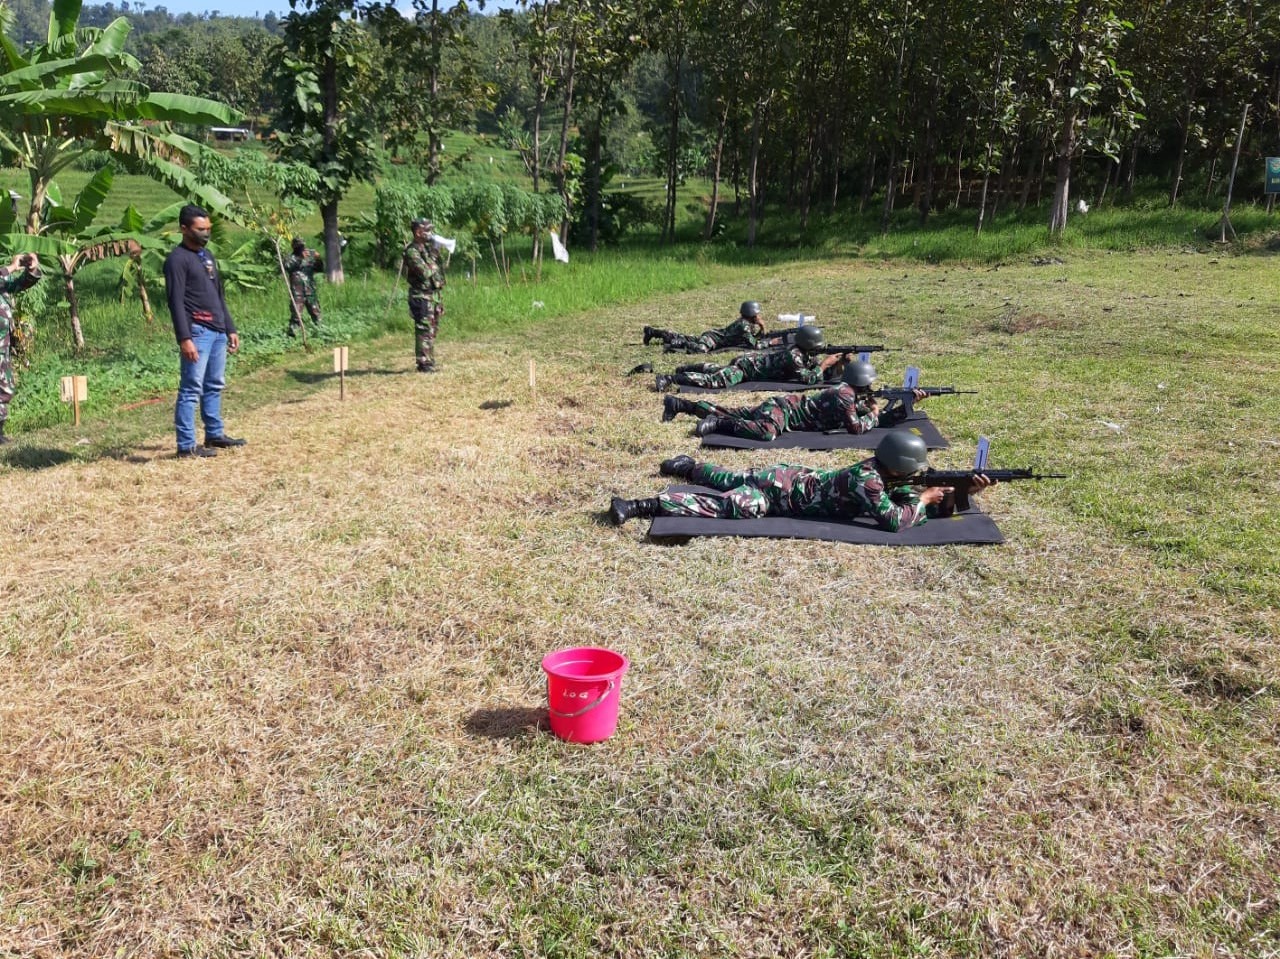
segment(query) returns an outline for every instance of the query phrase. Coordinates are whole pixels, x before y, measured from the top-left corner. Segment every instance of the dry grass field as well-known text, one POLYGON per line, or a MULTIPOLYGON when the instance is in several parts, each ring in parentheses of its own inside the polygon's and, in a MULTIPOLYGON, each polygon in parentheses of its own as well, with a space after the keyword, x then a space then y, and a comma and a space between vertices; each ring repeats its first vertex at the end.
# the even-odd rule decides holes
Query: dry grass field
MULTIPOLYGON (((1274 258, 1173 253, 1071 255, 1066 263, 936 267, 843 260, 744 273, 742 281, 585 316, 557 317, 523 336, 441 341, 439 375, 413 375, 408 336, 353 350, 347 402, 331 380, 254 400, 287 378, 282 370, 231 378, 228 428, 251 444, 206 462, 175 461, 163 406, 144 441, 76 447, 70 430, 24 438, 74 456, 15 459, 3 471, 4 613, 0 636, 0 957, 950 956, 1280 956, 1279 653, 1280 291, 1274 258), (1009 539, 1005 546, 896 549, 757 539, 650 543, 643 521, 615 530, 602 517, 610 494, 651 495, 661 457, 696 450, 687 419, 662 425, 650 378, 619 375, 657 350, 638 343, 643 323, 705 329, 752 295, 772 311, 816 311, 834 340, 865 335, 901 348, 877 362, 888 383, 915 361, 929 383, 981 389, 981 396, 938 398, 925 406, 954 445, 934 462, 963 467, 979 434, 993 438, 992 466, 1037 466, 1071 474, 1069 482, 1000 486, 982 499, 1009 539), (546 732, 541 656, 555 647, 604 644, 630 656, 618 735, 593 748, 563 744, 546 732)), ((720 461, 762 465, 777 457, 728 451, 720 461)), ((789 454, 790 461, 837 464, 840 454, 789 454)))

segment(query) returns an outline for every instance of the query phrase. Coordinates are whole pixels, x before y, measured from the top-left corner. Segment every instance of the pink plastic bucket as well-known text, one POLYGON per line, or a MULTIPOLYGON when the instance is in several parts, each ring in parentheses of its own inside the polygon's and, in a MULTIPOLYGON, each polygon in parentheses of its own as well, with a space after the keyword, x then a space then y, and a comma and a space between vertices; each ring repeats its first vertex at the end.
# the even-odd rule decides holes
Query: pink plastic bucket
POLYGON ((630 665, 627 658, 619 653, 599 647, 578 647, 551 652, 541 661, 547 676, 548 697, 551 729, 556 736, 567 741, 579 743, 592 743, 605 740, 612 736, 617 726, 622 677, 630 665))

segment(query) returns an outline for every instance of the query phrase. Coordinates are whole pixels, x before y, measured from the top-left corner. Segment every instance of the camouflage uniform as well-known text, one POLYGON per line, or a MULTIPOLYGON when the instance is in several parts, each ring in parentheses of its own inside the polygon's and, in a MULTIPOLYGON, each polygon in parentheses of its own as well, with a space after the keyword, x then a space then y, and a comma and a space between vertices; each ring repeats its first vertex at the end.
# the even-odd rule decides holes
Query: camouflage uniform
POLYGON ((440 318, 444 312, 441 292, 446 284, 445 275, 439 254, 434 245, 411 243, 404 250, 404 268, 409 287, 409 310, 414 323, 416 364, 420 371, 434 370, 434 345, 440 318))
POLYGON ((291 335, 302 326, 301 310, 304 306, 316 327, 321 323, 321 315, 314 278, 315 274, 323 269, 323 264, 316 251, 307 248, 300 254, 291 254, 284 263, 289 280, 291 295, 291 314, 289 329, 291 335))
POLYGON ((770 441, 787 431, 811 431, 820 432, 844 430, 852 434, 863 434, 874 428, 895 426, 899 421, 895 414, 872 413, 869 405, 871 397, 865 394, 859 395, 852 386, 843 384, 817 392, 781 394, 773 397, 754 407, 727 408, 707 401, 690 402, 686 411, 698 417, 713 415, 721 418, 715 432, 755 440, 770 441))
POLYGON ((707 363, 678 367, 671 380, 675 383, 704 388, 722 388, 746 381, 779 381, 815 384, 822 382, 825 377, 818 358, 809 356, 799 349, 792 348, 742 354, 724 367, 707 363))
POLYGON ((707 353, 723 348, 740 347, 752 350, 760 349, 763 345, 762 338, 756 331, 764 328, 759 324, 753 322, 749 319, 740 317, 724 328, 709 330, 697 336, 691 336, 668 330, 654 330, 653 334, 661 338, 667 351, 673 352, 682 350, 688 353, 707 353))
POLYGON ((878 470, 874 456, 845 469, 815 469, 785 464, 746 472, 731 471, 709 464, 698 464, 691 473, 688 482, 722 491, 718 493, 663 492, 657 496, 660 514, 735 519, 781 516, 845 519, 871 515, 882 528, 892 532, 926 523, 927 513, 916 490, 907 483, 890 484, 878 470))
POLYGON ((25 268, 21 273, 13 274, 0 267, 0 435, 3 435, 3 425, 7 419, 10 405, 15 395, 16 385, 11 355, 11 338, 14 324, 12 294, 20 292, 31 287, 39 280, 41 275, 38 269, 25 268))

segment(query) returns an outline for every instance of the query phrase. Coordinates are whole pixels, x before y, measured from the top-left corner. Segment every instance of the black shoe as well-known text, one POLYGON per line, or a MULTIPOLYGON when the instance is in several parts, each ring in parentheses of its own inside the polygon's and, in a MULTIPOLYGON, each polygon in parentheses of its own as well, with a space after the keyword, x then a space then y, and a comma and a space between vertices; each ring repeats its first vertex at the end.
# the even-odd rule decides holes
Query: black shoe
POLYGON ((217 455, 216 451, 207 447, 194 447, 190 449, 181 449, 177 451, 176 458, 211 458, 217 455))
POLYGON ((670 375, 658 374, 655 378, 655 388, 657 392, 664 392, 672 385, 673 379, 670 375))
POLYGON ((206 449, 224 449, 245 446, 247 441, 240 438, 235 438, 224 435, 223 436, 211 437, 206 436, 204 445, 206 449))
POLYGON ((417 367, 417 372, 422 373, 432 373, 436 372, 436 368, 432 365, 421 365, 417 367))
POLYGON ((291 338, 296 338, 297 334, 296 328, 292 326, 289 326, 286 331, 286 335, 291 338))
POLYGON ((661 419, 662 422, 670 422, 680 413, 684 411, 680 399, 673 395, 668 394, 663 397, 663 411, 661 419))
POLYGON ((698 464, 691 456, 681 454, 663 461, 658 469, 661 475, 679 478, 687 479, 698 464))
POLYGON ((699 421, 695 428, 695 434, 700 437, 713 433, 719 432, 719 428, 721 423, 721 417, 714 415, 708 415, 699 421))
POLYGON ((628 371, 627 375, 630 376, 645 373, 653 373, 654 369, 652 363, 641 363, 628 371))
POLYGON ((643 345, 649 345, 652 339, 658 338, 658 334, 649 326, 644 326, 643 331, 643 345))
POLYGON ((608 513, 611 523, 616 526, 620 526, 632 518, 651 518, 657 516, 660 510, 658 498, 637 499, 631 500, 613 496, 608 513))
POLYGON ((4 432, 4 427, 5 421, 0 419, 0 446, 12 442, 12 439, 6 436, 4 432))

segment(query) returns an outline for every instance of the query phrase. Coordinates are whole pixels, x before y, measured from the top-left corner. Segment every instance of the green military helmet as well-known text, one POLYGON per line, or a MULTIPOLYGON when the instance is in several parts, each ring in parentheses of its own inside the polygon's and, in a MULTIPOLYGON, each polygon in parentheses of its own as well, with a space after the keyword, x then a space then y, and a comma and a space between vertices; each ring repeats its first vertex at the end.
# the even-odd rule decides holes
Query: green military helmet
POLYGON ((842 376, 843 382, 852 387, 864 389, 870 387, 877 375, 874 367, 868 362, 857 360, 846 364, 842 376))
POLYGON ((795 346, 805 352, 814 351, 822 348, 826 344, 821 328, 806 325, 798 328, 795 333, 795 346))
POLYGON ((927 446, 922 437, 913 432, 903 429, 891 430, 880 442, 875 449, 875 457, 885 469, 898 476, 907 477, 928 469, 927 446))
POLYGON ((761 309, 760 304, 756 301, 744 301, 740 308, 740 315, 744 318, 756 318, 760 315, 761 309))

